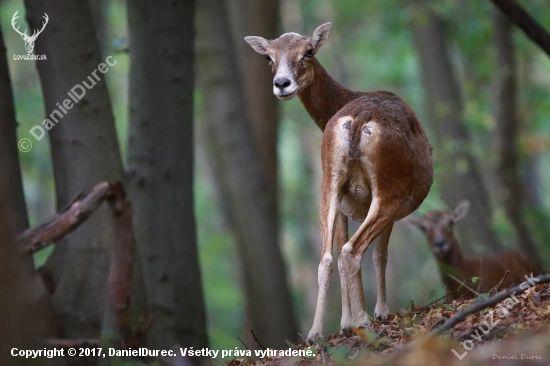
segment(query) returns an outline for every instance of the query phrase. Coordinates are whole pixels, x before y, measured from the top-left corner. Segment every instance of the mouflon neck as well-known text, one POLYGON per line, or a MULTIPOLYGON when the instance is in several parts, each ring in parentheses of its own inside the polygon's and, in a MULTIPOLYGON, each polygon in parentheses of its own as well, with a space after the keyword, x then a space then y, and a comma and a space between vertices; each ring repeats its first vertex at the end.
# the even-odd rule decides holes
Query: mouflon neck
POLYGON ((321 130, 324 131, 326 125, 332 116, 339 110, 351 101, 363 95, 363 93, 349 90, 331 77, 317 59, 313 58, 313 63, 314 73, 313 80, 310 85, 298 93, 299 98, 308 113, 321 130))

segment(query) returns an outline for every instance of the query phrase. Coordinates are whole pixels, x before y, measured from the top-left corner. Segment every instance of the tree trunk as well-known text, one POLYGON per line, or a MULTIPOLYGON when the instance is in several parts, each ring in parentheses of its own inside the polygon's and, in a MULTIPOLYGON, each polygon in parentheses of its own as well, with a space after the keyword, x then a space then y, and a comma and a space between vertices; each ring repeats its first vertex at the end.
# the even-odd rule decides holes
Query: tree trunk
POLYGON ((242 86, 238 68, 230 37, 225 5, 225 2, 217 0, 198 0, 197 19, 198 41, 197 46, 200 83, 204 94, 205 110, 205 122, 211 126, 208 130, 218 153, 212 154, 221 168, 217 174, 218 186, 222 191, 220 195, 227 198, 230 220, 237 239, 243 274, 248 314, 252 328, 265 346, 280 347, 285 346, 285 340, 296 341, 297 331, 281 253, 277 242, 276 207, 273 195, 269 194, 269 185, 256 150, 247 118, 242 86))
MULTIPOLYGON (((91 75, 102 61, 88 2, 65 0, 53 0, 46 3, 36 0, 26 0, 27 16, 32 29, 41 29, 44 13, 48 14, 50 21, 35 45, 36 54, 47 54, 47 61, 36 61, 45 101, 46 118, 52 122, 49 133, 52 154, 58 211, 76 195, 101 181, 122 181, 124 176, 110 100, 103 73, 96 71, 99 81, 91 75), (74 101, 67 93, 77 84, 81 87, 76 89, 79 95, 86 92, 82 99, 74 101), (65 114, 60 106, 65 106, 65 114)), ((105 290, 109 265, 112 219, 107 207, 103 207, 76 231, 57 244, 47 264, 47 270, 52 277, 56 287, 52 297, 52 304, 55 312, 58 337, 73 338, 99 337, 105 309, 105 290)), ((109 61, 112 65, 116 60, 112 57, 109 61)))
POLYGON ((133 0, 128 2, 130 53, 130 125, 128 151, 128 168, 130 180, 130 196, 135 209, 135 229, 138 255, 145 284, 147 302, 153 322, 148 334, 148 345, 158 349, 171 347, 176 344, 203 348, 207 346, 206 325, 203 295, 197 249, 194 210, 193 183, 193 115, 194 55, 193 50, 194 28, 193 21, 194 1, 181 2, 163 1, 154 3, 144 0, 133 0))
POLYGON ((501 186, 498 194, 504 205, 506 214, 514 229, 518 244, 524 253, 540 265, 542 264, 535 248, 535 243, 530 234, 529 229, 523 219, 525 207, 525 202, 528 202, 520 173, 520 157, 518 151, 519 147, 518 140, 520 136, 516 97, 517 91, 516 74, 517 72, 513 45, 512 24, 499 9, 494 9, 493 13, 495 30, 494 37, 496 52, 496 66, 494 92, 494 116, 496 123, 496 136, 498 147, 499 159, 497 170, 501 186))
POLYGON ((278 37, 279 6, 279 0, 262 1, 252 0, 232 0, 227 3, 231 10, 231 25, 233 29, 233 46, 238 51, 237 55, 245 100, 247 117, 250 124, 255 146, 259 154, 261 163, 268 180, 270 191, 277 205, 278 201, 278 165, 277 152, 279 109, 279 104, 272 91, 273 76, 270 69, 266 64, 266 60, 254 52, 250 52, 250 47, 242 38, 252 35, 259 35, 268 39, 274 39, 278 37))
POLYGON ((479 244, 493 252, 502 247, 492 228, 492 211, 489 197, 476 161, 470 151, 470 140, 466 127, 463 123, 463 108, 460 92, 446 47, 444 36, 445 24, 429 7, 428 0, 415 0, 414 5, 415 15, 411 24, 413 36, 418 50, 424 85, 427 93, 426 99, 431 126, 436 136, 434 155, 442 168, 437 178, 443 198, 450 207, 454 207, 460 200, 467 199, 473 204, 464 224, 458 226, 457 230, 462 242, 467 250, 479 244))
MULTIPOLYGON (((15 233, 19 233, 28 228, 28 219, 22 182, 21 172, 19 162, 17 133, 16 132, 17 126, 11 82, 6 55, 6 51, 3 39, 3 35, 0 28, 0 94, 3 98, 0 98, 0 176, 4 182, 2 186, 6 191, 0 192, 0 196, 5 197, 7 206, 9 209, 11 220, 8 222, 12 225, 10 232, 15 233)), ((32 269, 32 260, 29 260, 28 266, 32 269)))
POLYGON ((103 54, 105 52, 107 44, 106 11, 107 0, 88 0, 90 7, 92 15, 92 19, 98 43, 103 54))
POLYGON ((0 178, 0 287, 2 291, 2 299, 0 303, 0 364, 5 366, 26 365, 52 365, 55 361, 42 357, 21 361, 21 357, 13 357, 11 353, 15 347, 20 350, 42 349, 44 347, 42 343, 46 333, 45 325, 41 316, 41 310, 33 306, 32 281, 20 254, 11 238, 15 237, 14 228, 18 219, 18 214, 11 211, 10 205, 13 198, 9 197, 14 193, 9 191, 11 182, 0 178))

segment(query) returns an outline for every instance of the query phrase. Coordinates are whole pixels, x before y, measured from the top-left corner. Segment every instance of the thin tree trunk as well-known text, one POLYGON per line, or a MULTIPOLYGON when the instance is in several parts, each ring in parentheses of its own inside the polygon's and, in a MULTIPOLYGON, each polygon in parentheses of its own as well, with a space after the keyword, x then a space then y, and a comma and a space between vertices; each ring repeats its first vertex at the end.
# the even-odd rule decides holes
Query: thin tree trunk
POLYGON ((475 159, 470 151, 470 140, 466 127, 463 123, 463 108, 460 92, 446 47, 444 36, 445 24, 429 7, 429 0, 415 0, 414 5, 415 15, 411 23, 412 32, 418 51, 423 80, 427 95, 427 105, 432 129, 436 136, 434 155, 443 169, 437 178, 444 200, 451 208, 461 200, 468 199, 473 204, 464 224, 457 227, 462 242, 467 249, 480 245, 494 251, 502 247, 492 228, 492 211, 489 196, 475 159))
POLYGON ((493 13, 495 30, 494 37, 496 52, 496 64, 494 96, 494 115, 496 123, 496 137, 498 146, 499 158, 497 170, 501 186, 499 192, 499 198, 503 201, 506 214, 514 229, 519 246, 529 257, 540 265, 542 264, 533 239, 530 234, 529 229, 523 219, 526 201, 528 201, 520 174, 520 165, 519 146, 518 142, 520 131, 517 109, 517 99, 516 64, 513 45, 512 24, 499 9, 494 9, 493 13))
POLYGON ((135 209, 135 229, 139 259, 145 284, 147 302, 153 322, 148 334, 148 345, 154 348, 168 348, 176 344, 203 348, 207 346, 205 311, 196 239, 193 188, 193 115, 194 55, 193 51, 194 29, 193 21, 194 1, 177 2, 169 1, 152 2, 145 0, 133 0, 128 2, 130 49, 130 125, 128 151, 128 169, 130 180, 130 196, 135 209))
MULTIPOLYGON (((122 181, 124 176, 110 100, 103 73, 96 71, 99 81, 91 75, 102 61, 93 25, 91 11, 87 1, 53 0, 46 3, 38 0, 26 0, 27 16, 32 29, 41 29, 44 13, 48 14, 50 22, 36 43, 35 50, 37 54, 47 54, 47 61, 36 61, 45 100, 46 118, 52 121, 57 120, 49 132, 52 155, 58 209, 62 208, 77 194, 101 181, 122 181), (77 84, 82 86, 78 93, 87 92, 77 103, 67 94, 77 84), (57 104, 64 105, 66 99, 70 102, 65 115, 57 104), (84 80, 91 88, 83 86, 84 80)), ((109 257, 112 240, 109 229, 112 225, 112 219, 107 207, 103 207, 76 231, 57 244, 47 264, 47 270, 52 277, 55 285, 55 291, 52 296, 52 305, 56 313, 57 337, 76 338, 99 337, 105 311, 105 292, 109 263, 109 257)), ((117 60, 112 58, 108 61, 112 64, 117 60)))
POLYGON ((279 11, 279 0, 262 1, 252 0, 232 0, 227 3, 231 11, 231 25, 233 29, 233 43, 237 53, 246 106, 247 117, 250 124, 253 137, 264 171, 268 180, 270 191, 277 205, 278 202, 278 165, 277 152, 279 109, 279 104, 272 91, 273 76, 264 58, 260 57, 254 52, 250 52, 250 46, 242 39, 246 36, 259 35, 268 39, 275 39, 278 35, 279 11))
POLYGON ((210 124, 211 138, 218 152, 213 158, 220 160, 215 164, 222 169, 217 173, 218 187, 222 190, 221 195, 227 198, 230 213, 229 218, 236 234, 243 273, 248 315, 253 329, 263 344, 270 347, 285 346, 285 340, 296 341, 297 331, 281 253, 277 243, 276 206, 260 160, 257 154, 247 118, 242 86, 236 59, 229 34, 225 3, 218 0, 198 0, 197 16, 199 77, 204 96, 205 108, 205 123, 210 124))

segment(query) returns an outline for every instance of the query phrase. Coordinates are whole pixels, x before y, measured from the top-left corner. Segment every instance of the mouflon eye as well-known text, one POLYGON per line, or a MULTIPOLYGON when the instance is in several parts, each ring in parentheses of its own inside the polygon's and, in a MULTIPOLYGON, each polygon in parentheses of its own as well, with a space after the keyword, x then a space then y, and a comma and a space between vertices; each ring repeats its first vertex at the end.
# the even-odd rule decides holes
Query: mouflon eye
POLYGON ((304 56, 307 57, 312 57, 313 55, 313 49, 308 49, 305 54, 304 56))
POLYGON ((420 225, 420 227, 419 227, 422 232, 426 232, 426 227, 424 225, 420 225))
POLYGON ((271 61, 271 59, 269 55, 267 53, 265 56, 266 60, 271 61))

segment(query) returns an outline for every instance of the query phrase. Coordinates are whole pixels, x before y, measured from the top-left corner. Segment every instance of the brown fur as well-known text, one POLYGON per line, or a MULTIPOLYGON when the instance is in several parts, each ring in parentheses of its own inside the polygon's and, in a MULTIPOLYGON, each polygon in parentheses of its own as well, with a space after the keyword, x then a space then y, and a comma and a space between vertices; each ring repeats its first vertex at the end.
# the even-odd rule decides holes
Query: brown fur
POLYGON ((275 74, 274 93, 281 99, 289 99, 297 95, 315 123, 324 132, 321 153, 323 172, 320 218, 323 243, 322 258, 319 268, 319 281, 320 289, 313 327, 308 336, 310 340, 320 334, 324 315, 329 276, 332 269, 332 243, 335 235, 337 239, 342 293, 343 313, 341 327, 346 328, 364 326, 370 323, 365 308, 360 267, 360 259, 373 240, 380 236, 380 244, 375 248, 374 259, 377 276, 378 296, 375 317, 384 317, 388 315, 385 288, 385 270, 387 258, 387 246, 394 222, 414 211, 426 197, 433 181, 432 150, 425 133, 412 109, 400 98, 389 91, 365 92, 351 91, 334 80, 314 57, 319 48, 327 40, 330 24, 326 23, 317 28, 310 38, 289 32, 270 42, 260 37, 246 37, 247 42, 258 52, 267 56, 275 74), (363 223, 357 232, 348 240, 346 216, 363 223), (288 87, 283 86, 283 80, 289 80, 288 87))
POLYGON ((538 266, 518 251, 510 251, 478 257, 465 257, 459 243, 454 234, 454 224, 465 216, 467 211, 462 213, 458 211, 462 202, 455 211, 445 210, 431 210, 419 219, 407 220, 412 224, 424 231, 432 252, 437 259, 440 275, 448 291, 452 293, 449 298, 454 299, 462 298, 467 299, 476 295, 463 287, 459 290, 461 284, 452 279, 449 274, 460 280, 470 284, 473 277, 481 277, 474 285, 475 291, 482 293, 487 292, 499 284, 506 271, 510 271, 499 288, 503 289, 520 283, 525 280, 524 276, 532 273, 536 276, 539 272, 538 266))

